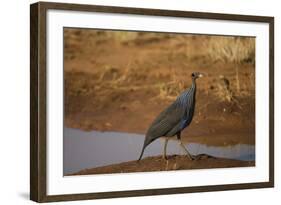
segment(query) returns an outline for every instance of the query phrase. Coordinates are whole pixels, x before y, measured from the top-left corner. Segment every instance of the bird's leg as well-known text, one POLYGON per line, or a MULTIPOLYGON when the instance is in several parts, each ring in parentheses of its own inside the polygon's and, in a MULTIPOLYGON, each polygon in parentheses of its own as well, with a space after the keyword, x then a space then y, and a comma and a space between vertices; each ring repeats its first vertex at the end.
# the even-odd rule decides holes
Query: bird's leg
POLYGON ((168 141, 168 137, 165 137, 164 147, 163 152, 163 157, 166 161, 167 159, 166 152, 168 141))
POLYGON ((194 158, 189 152, 182 142, 181 139, 181 134, 180 131, 177 135, 177 138, 179 142, 180 147, 184 150, 190 160, 194 160, 194 158))
POLYGON ((179 142, 180 145, 186 153, 188 157, 190 160, 194 160, 194 158, 188 151, 180 139, 179 142))

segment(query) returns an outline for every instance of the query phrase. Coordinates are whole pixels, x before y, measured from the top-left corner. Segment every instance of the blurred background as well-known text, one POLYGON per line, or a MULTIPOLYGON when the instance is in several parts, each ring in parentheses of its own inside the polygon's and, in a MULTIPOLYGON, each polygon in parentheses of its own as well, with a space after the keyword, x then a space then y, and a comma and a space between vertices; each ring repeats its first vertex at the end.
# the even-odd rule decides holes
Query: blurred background
POLYGON ((197 80, 197 101, 194 119, 191 125, 183 133, 183 139, 189 142, 196 142, 213 145, 254 144, 255 140, 255 37, 218 36, 143 32, 114 31, 72 28, 64 28, 64 95, 65 127, 86 130, 113 131, 144 134, 152 121, 163 109, 176 99, 179 94, 191 85, 191 73, 197 71, 206 73, 207 77, 197 80))

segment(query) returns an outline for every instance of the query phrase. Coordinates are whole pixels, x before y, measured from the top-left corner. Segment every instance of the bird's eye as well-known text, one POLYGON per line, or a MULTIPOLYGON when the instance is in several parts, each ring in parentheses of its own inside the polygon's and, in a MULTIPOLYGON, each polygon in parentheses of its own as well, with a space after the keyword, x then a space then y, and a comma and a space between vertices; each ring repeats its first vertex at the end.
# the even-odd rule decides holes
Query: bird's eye
POLYGON ((195 75, 196 74, 192 73, 192 77, 195 77, 195 75))

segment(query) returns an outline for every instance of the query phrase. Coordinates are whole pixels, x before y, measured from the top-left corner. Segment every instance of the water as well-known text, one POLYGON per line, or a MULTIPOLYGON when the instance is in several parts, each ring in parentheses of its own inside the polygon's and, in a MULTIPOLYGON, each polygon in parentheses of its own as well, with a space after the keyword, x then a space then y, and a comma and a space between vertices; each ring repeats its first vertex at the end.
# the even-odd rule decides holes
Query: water
MULTIPOLYGON (((64 128, 63 157, 63 171, 64 175, 70 174, 87 168, 92 168, 134 160, 137 160, 140 154, 144 139, 144 135, 138 134, 115 132, 108 132, 92 131, 88 132, 77 129, 68 128, 64 128)), ((204 154, 202 153, 218 157, 243 160, 248 161, 255 160, 255 146, 253 145, 238 144, 233 146, 226 146, 222 147, 214 146, 207 146, 203 144, 193 143, 185 145, 192 155, 204 154)), ((143 158, 149 156, 162 155, 164 140, 158 139, 149 145, 144 152, 143 158)), ((167 148, 167 154, 185 154, 179 146, 177 140, 169 140, 167 148)))

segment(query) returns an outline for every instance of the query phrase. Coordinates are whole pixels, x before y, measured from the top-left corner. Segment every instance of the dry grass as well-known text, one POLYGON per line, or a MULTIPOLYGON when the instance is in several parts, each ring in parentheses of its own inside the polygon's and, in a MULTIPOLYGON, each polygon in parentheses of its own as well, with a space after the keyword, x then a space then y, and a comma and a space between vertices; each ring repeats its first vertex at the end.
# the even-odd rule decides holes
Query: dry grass
MULTIPOLYGON (((112 31, 81 29, 66 29, 64 34, 65 36, 65 58, 70 59, 77 58, 87 53, 92 49, 108 41, 126 46, 134 44, 141 45, 148 43, 164 40, 164 43, 177 48, 178 53, 168 53, 168 56, 162 56, 160 62, 168 64, 172 61, 178 61, 200 63, 207 63, 211 64, 215 61, 221 61, 225 63, 237 64, 235 78, 228 79, 232 85, 231 89, 222 83, 216 76, 218 84, 214 84, 216 94, 221 101, 231 102, 234 95, 250 94, 249 88, 245 88, 243 80, 240 80, 240 75, 238 68, 241 63, 248 62, 255 63, 255 38, 241 37, 213 36, 191 35, 179 35, 163 33, 135 32, 112 31), (174 56, 179 56, 180 52, 184 53, 183 57, 175 60, 174 56), (186 50, 179 50, 184 48, 189 48, 186 50)), ((72 89, 70 89, 73 95, 88 95, 108 89, 119 91, 149 89, 158 90, 159 94, 154 97, 162 99, 173 100, 187 87, 179 76, 184 73, 162 73, 155 70, 148 75, 150 67, 145 66, 140 66, 129 61, 127 65, 123 67, 114 67, 111 65, 103 65, 102 68, 98 68, 99 72, 93 77, 82 80, 71 84, 72 89)), ((254 76, 249 76, 251 87, 255 85, 254 76)), ((152 60, 150 66, 157 68, 157 60, 152 60)), ((143 60, 139 61, 144 64, 143 60)))
POLYGON ((221 75, 220 75, 218 80, 217 87, 216 95, 219 97, 220 101, 224 101, 229 102, 233 101, 234 98, 232 90, 230 88, 229 81, 225 76, 221 75))
POLYGON ((159 83, 157 87, 159 87, 159 95, 157 97, 161 98, 159 99, 164 99, 175 100, 177 97, 185 88, 184 84, 181 82, 177 82, 171 81, 167 83, 159 83))
POLYGON ((211 36, 205 43, 207 54, 208 57, 215 61, 231 62, 238 63, 249 62, 254 63, 255 61, 255 38, 235 37, 234 37, 233 37, 211 36))
MULTIPOLYGON (((71 95, 78 96, 88 96, 95 93, 100 93, 103 97, 108 92, 124 93, 143 90, 148 92, 152 90, 158 93, 153 98, 164 100, 172 101, 176 99, 178 95, 188 87, 190 82, 181 80, 176 77, 172 77, 177 74, 171 74, 170 79, 162 79, 156 73, 147 76, 145 71, 128 66, 126 69, 120 69, 108 66, 101 70, 95 75, 91 75, 87 74, 87 78, 81 73, 84 77, 79 80, 74 80, 73 78, 80 75, 79 73, 73 74, 69 74, 69 80, 66 82, 72 82, 67 84, 71 95), (135 83, 138 82, 143 82, 148 79, 148 83, 135 83)), ((210 88, 217 97, 220 102, 235 102, 235 96, 248 96, 252 94, 250 90, 241 90, 239 77, 238 73, 235 78, 229 79, 225 76, 222 75, 216 78, 212 84, 213 88, 210 88), (232 85, 230 86, 231 81, 232 85)))
POLYGON ((158 79, 158 74, 148 76, 155 81, 149 80, 149 83, 137 84, 135 82, 143 81, 148 77, 145 70, 143 71, 129 66, 125 69, 120 69, 108 66, 107 66, 99 72, 98 75, 94 75, 79 73, 68 73, 67 75, 68 81, 66 81, 68 90, 70 95, 77 96, 88 96, 95 93, 99 93, 104 96, 108 91, 112 92, 121 93, 133 91, 145 90, 149 91, 154 90, 158 91, 158 95, 155 95, 154 98, 158 98, 164 100, 175 100, 180 93, 185 89, 187 85, 182 82, 177 80, 172 77, 169 80, 165 81, 158 79), (80 75, 84 77, 79 78, 80 75))
MULTIPOLYGON (((196 41, 199 42, 198 47, 198 51, 200 51, 202 57, 206 57, 214 61, 218 61, 238 63, 249 62, 255 63, 255 38, 251 37, 242 37, 220 36, 212 36, 184 35, 164 33, 135 32, 119 31, 96 30, 82 29, 78 30, 74 29, 66 29, 64 35, 68 37, 65 45, 69 48, 73 48, 74 49, 69 51, 73 52, 80 47, 84 49, 86 45, 87 46, 93 46, 97 43, 102 43, 108 40, 113 40, 117 43, 128 45, 134 44, 143 45, 157 41, 165 39, 177 39, 182 45, 186 44, 189 49, 189 45, 196 41), (89 39, 81 45, 80 39, 89 39)), ((198 53, 193 49, 187 51, 186 58, 198 53)))
POLYGON ((123 43, 127 43, 131 41, 133 41, 138 37, 139 33, 137 32, 128 32, 117 31, 113 32, 108 32, 108 35, 115 39, 115 40, 120 42, 123 43))

